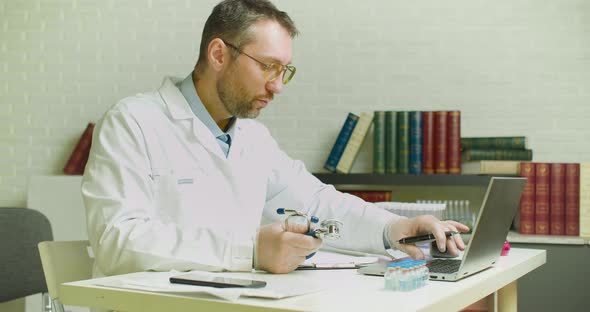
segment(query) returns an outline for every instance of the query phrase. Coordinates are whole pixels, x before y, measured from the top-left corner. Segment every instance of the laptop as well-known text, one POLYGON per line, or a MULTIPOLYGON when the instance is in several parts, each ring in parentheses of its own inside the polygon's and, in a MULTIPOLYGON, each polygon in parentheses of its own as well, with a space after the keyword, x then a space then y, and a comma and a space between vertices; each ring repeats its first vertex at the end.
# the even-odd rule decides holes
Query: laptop
MULTIPOLYGON (((469 241, 461 259, 451 258, 439 258, 428 261, 430 280, 456 281, 490 267, 495 264, 499 257, 512 222, 520 206, 520 197, 527 179, 519 177, 492 177, 489 183, 469 241)), ((357 272, 368 275, 383 276, 389 262, 380 262, 360 268, 357 272)))

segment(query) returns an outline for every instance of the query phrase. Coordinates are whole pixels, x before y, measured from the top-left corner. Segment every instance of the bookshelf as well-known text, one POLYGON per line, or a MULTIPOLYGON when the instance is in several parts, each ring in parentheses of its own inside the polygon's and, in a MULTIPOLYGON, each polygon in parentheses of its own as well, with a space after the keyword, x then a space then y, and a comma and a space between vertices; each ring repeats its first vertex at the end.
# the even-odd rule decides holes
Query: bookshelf
POLYGON ((392 186, 398 185, 415 186, 423 186, 427 185, 436 186, 442 186, 446 185, 457 186, 487 186, 492 176, 462 175, 448 175, 444 174, 430 175, 391 174, 354 173, 348 174, 314 173, 314 175, 324 183, 336 185, 368 185, 377 186, 381 185, 392 186))
POLYGON ((508 235, 507 240, 511 243, 538 244, 565 245, 583 245, 590 244, 589 239, 577 236, 548 235, 529 235, 521 234, 512 230, 508 235))

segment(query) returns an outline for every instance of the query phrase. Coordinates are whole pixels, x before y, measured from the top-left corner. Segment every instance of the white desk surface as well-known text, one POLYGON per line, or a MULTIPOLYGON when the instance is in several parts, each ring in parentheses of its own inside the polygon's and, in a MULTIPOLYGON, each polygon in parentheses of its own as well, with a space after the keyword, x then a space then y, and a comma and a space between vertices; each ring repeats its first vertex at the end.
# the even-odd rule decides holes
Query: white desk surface
POLYGON ((166 294, 103 287, 92 285, 93 280, 65 283, 60 287, 60 301, 67 305, 87 306, 122 311, 229 311, 383 311, 457 311, 495 292, 542 265, 546 262, 546 250, 512 248, 509 256, 501 257, 495 266, 491 268, 456 282, 429 281, 427 286, 411 292, 394 292, 384 290, 383 277, 363 276, 352 270, 297 271, 284 275, 287 280, 292 276, 307 278, 325 283, 329 286, 325 291, 278 300, 241 297, 237 302, 231 302, 208 298, 166 294))

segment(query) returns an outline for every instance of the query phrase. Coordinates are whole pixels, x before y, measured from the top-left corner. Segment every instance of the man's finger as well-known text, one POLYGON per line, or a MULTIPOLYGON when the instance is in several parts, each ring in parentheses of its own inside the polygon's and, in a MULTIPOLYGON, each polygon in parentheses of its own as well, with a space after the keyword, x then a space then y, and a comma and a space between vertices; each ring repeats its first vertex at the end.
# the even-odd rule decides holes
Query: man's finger
POLYGON ((289 232, 298 233, 307 233, 308 229, 308 227, 306 223, 297 222, 291 221, 285 223, 285 231, 289 232))
POLYGON ((463 250, 465 249, 465 245, 463 240, 461 236, 458 234, 454 235, 453 235, 452 239, 454 240, 456 245, 458 249, 463 250))
POLYGON ((448 239, 446 243, 448 253, 454 256, 458 256, 458 250, 456 245, 454 239, 448 239))
POLYGON ((285 241, 291 246, 295 248, 308 249, 318 249, 323 243, 322 239, 316 238, 315 237, 299 233, 285 232, 284 235, 285 241))
POLYGON ((446 220, 445 222, 452 226, 459 232, 467 232, 470 230, 469 227, 463 224, 453 220, 446 220))
POLYGON ((405 245, 400 245, 399 249, 414 259, 416 259, 420 260, 424 259, 424 255, 421 250, 417 246, 410 244, 403 244, 405 245))

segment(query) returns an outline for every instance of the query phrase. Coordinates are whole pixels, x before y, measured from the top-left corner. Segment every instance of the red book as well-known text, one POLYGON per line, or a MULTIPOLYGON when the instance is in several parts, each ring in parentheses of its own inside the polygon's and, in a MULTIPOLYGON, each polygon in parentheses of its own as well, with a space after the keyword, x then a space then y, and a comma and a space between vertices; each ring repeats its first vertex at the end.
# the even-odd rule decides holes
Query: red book
POLYGON ((389 191, 349 191, 343 190, 342 192, 350 194, 358 197, 366 201, 367 202, 386 202, 391 201, 391 192, 389 191))
POLYGON ((77 144, 69 158, 63 170, 64 173, 68 175, 82 175, 84 171, 88 159, 91 146, 93 132, 95 124, 93 123, 89 123, 80 138, 77 144))
POLYGON ((580 174, 580 165, 577 163, 570 163, 565 165, 565 235, 578 236, 579 234, 579 220, 580 174))
POLYGON ((423 148, 423 166, 422 170, 423 174, 434 174, 434 148, 435 144, 434 139, 434 112, 429 111, 422 112, 423 127, 422 131, 423 135, 423 140, 422 144, 423 148))
POLYGON ((447 111, 435 111, 434 114, 434 144, 435 142, 434 151, 434 172, 437 174, 448 174, 447 159, 447 111))
POLYGON ((461 136, 460 131, 461 127, 460 116, 460 111, 448 111, 447 128, 447 162, 448 172, 451 174, 461 174, 461 146, 460 142, 461 136))
POLYGON ((565 164, 561 163, 550 163, 550 204, 549 208, 550 218, 550 235, 565 235, 565 164))
POLYGON ((521 196, 519 214, 519 223, 518 229, 520 234, 535 234, 535 163, 521 162, 520 165, 520 176, 528 178, 521 196))
POLYGON ((550 207, 550 163, 535 163, 535 230, 535 234, 540 235, 550 235, 550 229, 549 225, 550 219, 549 207, 550 207))

